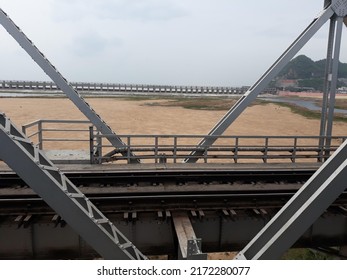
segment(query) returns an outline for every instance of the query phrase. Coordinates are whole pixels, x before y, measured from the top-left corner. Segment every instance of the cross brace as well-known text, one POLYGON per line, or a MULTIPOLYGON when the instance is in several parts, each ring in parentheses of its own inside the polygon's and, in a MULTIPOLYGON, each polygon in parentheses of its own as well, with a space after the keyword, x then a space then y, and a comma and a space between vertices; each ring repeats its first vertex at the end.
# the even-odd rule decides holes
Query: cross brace
POLYGON ((99 210, 47 157, 18 129, 15 126, 5 114, 0 112, 0 158, 10 167, 53 209, 87 242, 105 259, 147 259, 99 210))
MULTIPOLYGON (((43 70, 56 84, 67 96, 75 105, 93 124, 109 141, 115 148, 123 148, 124 150, 123 155, 127 155, 126 149, 126 145, 106 123, 91 107, 52 64, 44 55, 22 31, 8 16, 0 7, 0 22, 6 30, 43 70)), ((131 162, 135 163, 136 162, 140 162, 132 158, 131 162)))
POLYGON ((291 247, 294 243, 334 201, 347 187, 347 139, 339 148, 316 172, 292 198, 287 203, 250 242, 237 256, 236 259, 277 259, 287 250, 291 247))
MULTIPOLYGON (((288 249, 292 246, 295 242, 333 202, 347 187, 346 179, 347 175, 347 140, 339 148, 317 171, 304 185, 288 202, 251 241, 236 257, 236 259, 277 259, 288 249)), ((324 2, 325 9, 323 15, 329 10, 330 17, 331 22, 330 26, 326 73, 334 76, 331 83, 326 84, 325 94, 331 93, 333 100, 337 77, 337 70, 340 47, 340 43, 342 24, 343 20, 346 25, 347 5, 347 0, 337 0, 327 1, 324 2), (335 23, 337 23, 336 32, 336 39, 334 39, 335 33, 335 23)), ((331 108, 329 118, 332 124, 333 107, 331 108)), ((334 99, 330 104, 331 107, 334 105, 334 99)), ((323 110, 327 109, 323 105, 323 110)), ((321 121, 325 120, 325 115, 321 121)), ((327 132, 331 134, 331 130, 327 132)))
POLYGON ((197 161, 203 155, 206 148, 210 147, 241 114, 255 99, 265 88, 271 80, 275 78, 282 69, 313 36, 326 22, 334 16, 342 17, 346 16, 347 8, 346 10, 347 0, 334 0, 330 2, 326 1, 324 9, 285 51, 265 73, 261 77, 234 105, 211 130, 208 135, 198 143, 196 149, 183 161, 187 163, 192 163, 197 161))

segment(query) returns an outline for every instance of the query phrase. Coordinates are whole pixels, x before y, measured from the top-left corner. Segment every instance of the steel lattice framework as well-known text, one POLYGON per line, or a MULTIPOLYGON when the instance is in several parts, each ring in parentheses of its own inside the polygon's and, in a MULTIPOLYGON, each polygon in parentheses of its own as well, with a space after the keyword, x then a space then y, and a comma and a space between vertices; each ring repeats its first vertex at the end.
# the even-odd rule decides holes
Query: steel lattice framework
MULTIPOLYGON (((23 133, 19 131, 11 121, 4 113, 0 113, 0 157, 73 228, 106 259, 147 259, 54 165, 23 133)), ((298 238, 346 187, 345 179, 347 175, 347 140, 322 166, 302 188, 246 247, 238 256, 239 259, 270 259, 278 257, 295 242, 298 238)), ((331 132, 337 77, 337 71, 340 49, 342 26, 347 14, 347 0, 324 1, 324 9, 287 49, 282 55, 211 130, 208 138, 203 139, 198 145, 196 150, 187 158, 185 162, 195 162, 202 154, 203 148, 211 146, 278 73, 329 19, 331 21, 328 48, 326 75, 325 95, 323 104, 321 134, 329 136, 331 132)), ((14 23, 1 8, 0 10, 0 22, 8 32, 82 112, 108 139, 117 148, 127 147, 112 130, 67 81, 14 23)))
POLYGON ((0 154, 0 158, 6 162, 36 193, 42 197, 49 206, 53 209, 102 256, 106 259, 147 259, 97 208, 35 145, 20 131, 4 113, 0 113, 0 139, 1 145, 0 154))
MULTIPOLYGON (((236 259, 277 259, 288 249, 292 246, 295 242, 331 204, 347 187, 346 179, 347 175, 347 140, 340 147, 317 171, 292 198, 237 256, 236 259)), ((311 26, 319 27, 326 21, 330 19, 330 28, 328 48, 328 55, 326 71, 326 90, 324 94, 323 115, 321 128, 321 132, 325 133, 325 126, 327 125, 327 135, 331 135, 337 76, 341 38, 342 26, 347 14, 347 0, 335 0, 331 1, 325 1, 325 8, 320 16, 314 20, 311 26), (326 124, 325 116, 329 97, 328 123, 326 124)), ((312 37, 313 29, 305 36, 309 38, 312 37)))
MULTIPOLYGON (((308 26, 274 63, 261 77, 234 105, 211 130, 206 138, 202 139, 197 145, 197 149, 190 154, 184 161, 190 163, 196 162, 204 154, 204 148, 211 146, 242 113, 256 98, 278 74, 284 67, 329 19, 331 21, 331 25, 329 37, 329 44, 327 60, 324 100, 323 107, 323 113, 321 129, 321 136, 331 136, 337 78, 337 72, 340 48, 342 23, 344 19, 346 11, 346 0, 336 0, 332 1, 325 1, 324 9, 308 26), (329 107, 329 111, 327 106, 330 97, 329 107), (337 24, 336 33, 335 32, 335 23, 337 24), (325 117, 328 113, 328 119, 325 117)), ((325 145, 330 145, 329 140, 325 145)))
MULTIPOLYGON (((123 148, 127 146, 106 123, 83 98, 62 75, 56 68, 44 55, 12 20, 8 16, 1 8, 0 11, 0 22, 6 30, 42 69, 55 83, 75 105, 95 126, 102 134, 107 135, 107 138, 115 148, 123 148)), ((135 159, 133 162, 137 162, 135 159)))

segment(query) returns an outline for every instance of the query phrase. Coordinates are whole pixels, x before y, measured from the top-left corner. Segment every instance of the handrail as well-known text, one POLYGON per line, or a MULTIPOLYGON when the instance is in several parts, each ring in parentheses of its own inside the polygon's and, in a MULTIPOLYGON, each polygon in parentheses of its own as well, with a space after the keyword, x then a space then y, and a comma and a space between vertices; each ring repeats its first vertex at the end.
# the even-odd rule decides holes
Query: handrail
POLYGON ((62 142, 89 142, 90 163, 100 163, 112 161, 121 161, 125 160, 129 163, 134 159, 147 161, 154 161, 154 163, 166 162, 170 161, 174 163, 184 159, 191 152, 197 150, 203 152, 202 161, 206 163, 212 160, 232 161, 236 163, 242 160, 260 160, 266 163, 270 160, 287 160, 294 162, 304 159, 323 161, 347 138, 347 136, 335 136, 330 138, 336 143, 329 149, 319 146, 319 140, 327 137, 321 136, 309 136, 289 135, 285 136, 249 135, 221 135, 223 136, 205 135, 170 134, 154 135, 143 134, 131 135, 116 135, 126 143, 124 147, 116 148, 112 145, 108 143, 103 143, 104 138, 108 138, 113 135, 102 135, 86 120, 57 120, 44 119, 31 122, 22 126, 23 132, 32 132, 27 137, 37 137, 39 146, 42 150, 45 142, 54 142, 58 145, 62 142), (218 140, 212 147, 204 146, 196 147, 195 140, 203 137, 208 138, 218 138, 218 140), (71 137, 71 133, 78 133, 86 132, 85 138, 75 138, 71 137), (48 127, 49 124, 66 124, 70 127, 54 128, 48 127), (73 128, 69 124, 80 125, 88 124, 88 128, 73 128), (57 136, 47 136, 48 134, 57 132, 61 133, 57 136), (69 136, 64 136, 63 133, 69 133, 69 136), (133 156, 136 151, 136 157, 133 156))
POLYGON ((44 138, 43 132, 50 132, 88 132, 90 129, 73 129, 69 128, 59 129, 46 128, 42 125, 47 124, 87 124, 91 125, 91 122, 87 120, 62 120, 44 119, 40 119, 29 123, 22 126, 22 132, 30 138, 37 135, 38 139, 37 144, 40 149, 43 149, 43 145, 45 141, 56 142, 61 141, 61 142, 65 141, 72 142, 79 142, 83 141, 87 142, 90 140, 84 140, 69 138, 44 138), (36 130, 30 134, 27 134, 28 130, 36 127, 36 130))

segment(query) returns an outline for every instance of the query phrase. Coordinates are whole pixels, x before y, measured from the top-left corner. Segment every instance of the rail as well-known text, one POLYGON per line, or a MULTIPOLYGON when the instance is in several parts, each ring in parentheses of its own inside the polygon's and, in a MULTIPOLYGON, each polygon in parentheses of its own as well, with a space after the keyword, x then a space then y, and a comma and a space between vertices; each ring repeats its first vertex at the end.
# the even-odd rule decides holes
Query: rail
POLYGON ((333 152, 337 149, 347 136, 337 136, 331 137, 332 144, 329 149, 319 145, 321 138, 327 137, 311 136, 218 136, 194 135, 117 135, 126 145, 122 148, 116 149, 104 139, 110 135, 101 135, 89 121, 79 120, 38 120, 22 126, 22 131, 37 144, 40 149, 59 149, 63 150, 69 147, 73 149, 83 149, 89 156, 89 163, 124 162, 130 163, 135 158, 144 163, 176 163, 181 162, 193 151, 197 150, 196 144, 199 139, 206 137, 214 137, 218 139, 212 147, 198 147, 204 153, 199 162, 203 163, 214 162, 232 162, 236 163, 243 162, 293 162, 314 161, 323 162, 333 152))

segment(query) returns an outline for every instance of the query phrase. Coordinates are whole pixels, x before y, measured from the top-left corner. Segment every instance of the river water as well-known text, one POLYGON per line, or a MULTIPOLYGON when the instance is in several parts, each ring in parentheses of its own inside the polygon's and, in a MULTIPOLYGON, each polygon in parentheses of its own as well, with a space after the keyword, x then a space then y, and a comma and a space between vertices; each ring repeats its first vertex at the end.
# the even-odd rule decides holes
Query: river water
MULTIPOLYGON (((321 107, 320 107, 316 104, 314 100, 301 100, 286 98, 260 98, 261 100, 268 101, 276 103, 286 103, 293 104, 306 109, 313 111, 321 111, 321 107)), ((335 113, 339 113, 347 116, 347 110, 343 109, 336 109, 335 107, 334 111, 335 113)))

